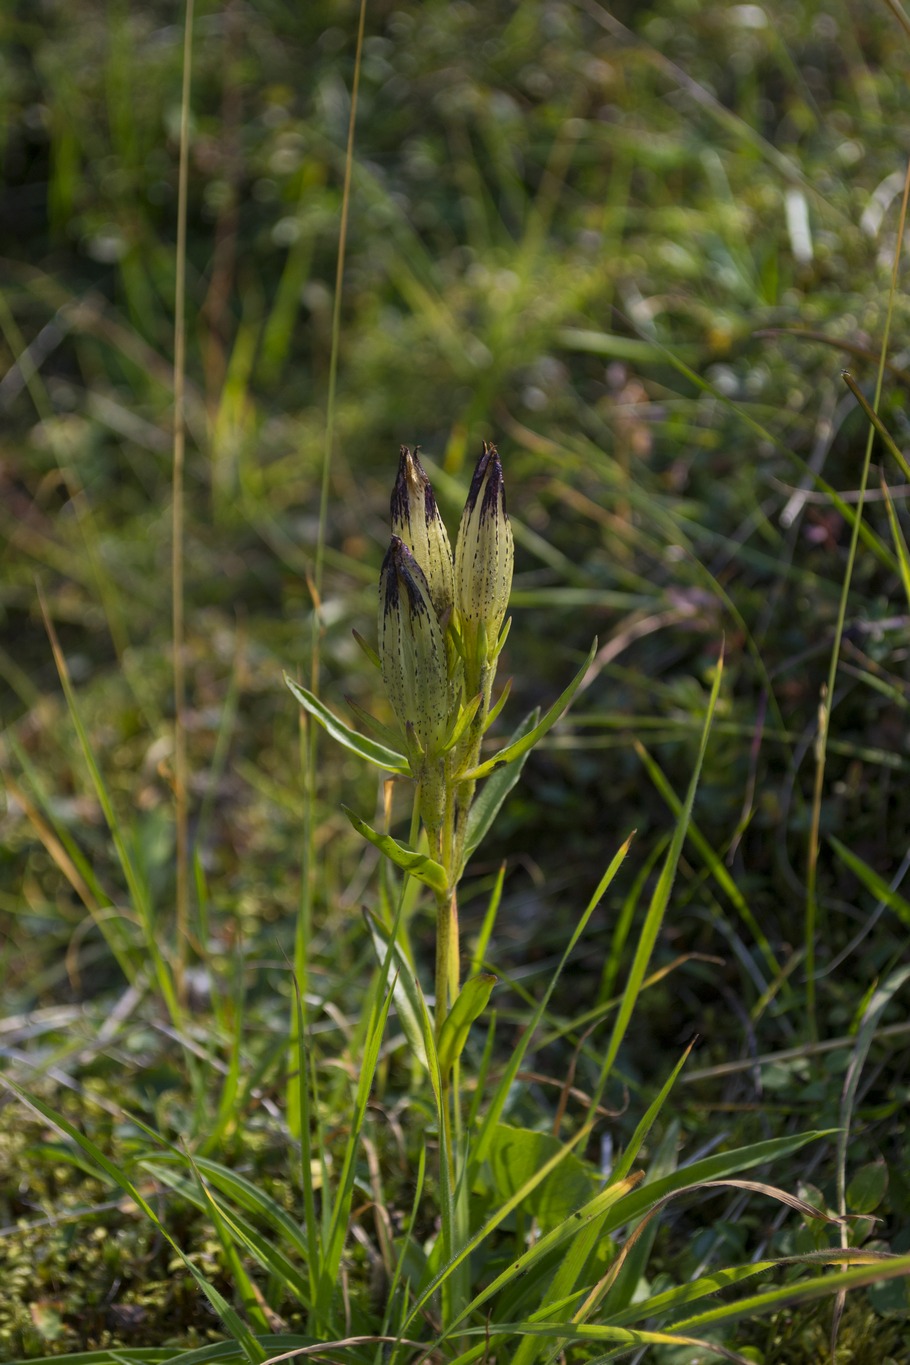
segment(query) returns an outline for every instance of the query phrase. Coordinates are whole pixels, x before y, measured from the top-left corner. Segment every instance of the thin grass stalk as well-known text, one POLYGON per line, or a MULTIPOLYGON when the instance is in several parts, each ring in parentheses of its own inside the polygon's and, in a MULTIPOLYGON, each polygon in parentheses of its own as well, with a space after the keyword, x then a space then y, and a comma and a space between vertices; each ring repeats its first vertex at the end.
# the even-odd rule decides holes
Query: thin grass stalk
MULTIPOLYGON (((326 411, 326 419, 316 549, 312 581, 313 611, 310 668, 310 689, 318 695, 320 668, 320 614, 324 564, 330 471, 334 441, 337 376, 341 320, 341 306, 351 191, 354 139, 365 26, 366 0, 361 0, 346 151, 333 308, 326 411)), ((318 727, 310 723, 302 730, 301 743, 303 761, 302 872, 297 931, 295 939, 294 971, 303 1008, 300 1022, 305 1028, 308 973, 308 948, 311 938, 313 896, 315 881, 315 778, 318 755, 318 727)), ((288 1112, 294 1116, 299 1112, 299 1101, 293 1079, 289 1087, 288 1112)), ((291 1049, 295 1048, 299 1014, 294 1007, 291 1017, 291 1049)), ((298 1076, 297 1085, 305 1082, 298 1076)))
MULTIPOLYGON (((810 1037, 814 1041, 818 1037, 816 1009, 815 970, 815 940, 818 915, 817 883, 820 823, 829 727, 848 600, 856 556, 876 428, 870 424, 866 445, 847 561, 841 593, 827 680, 819 707, 816 765, 807 856, 807 885, 805 927, 806 1003, 810 1037)), ((899 217, 897 237, 872 407, 877 412, 880 402, 898 280, 899 265, 910 197, 910 161, 908 161, 899 217)))
POLYGON ((174 419, 172 485, 172 608, 174 719, 174 786, 176 841, 175 861, 176 949, 174 971, 178 1000, 185 1005, 185 974, 189 936, 189 859, 188 764, 185 715, 186 702, 184 591, 184 474, 185 452, 185 308, 189 122, 194 0, 187 0, 185 13, 178 183, 174 350, 174 419))

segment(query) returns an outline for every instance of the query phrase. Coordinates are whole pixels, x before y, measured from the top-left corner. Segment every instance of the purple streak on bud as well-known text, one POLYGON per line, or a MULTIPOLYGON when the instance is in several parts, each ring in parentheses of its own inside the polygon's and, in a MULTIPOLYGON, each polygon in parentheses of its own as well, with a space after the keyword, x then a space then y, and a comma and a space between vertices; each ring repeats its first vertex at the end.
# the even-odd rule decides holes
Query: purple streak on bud
POLYGON ((447 670, 445 641, 423 570, 402 539, 394 535, 382 565, 380 578, 379 649, 383 678, 393 710, 406 735, 412 731, 424 753, 432 756, 439 752, 448 734, 450 689, 447 670))
POLYGON ((458 535, 455 560, 455 602, 464 637, 469 644, 483 626, 488 650, 494 649, 505 615, 511 590, 514 552, 512 533, 506 510, 505 491, 500 457, 494 444, 484 442, 483 450, 473 476, 458 535))
POLYGON ((452 607, 454 596, 453 563, 449 539, 437 507, 430 481, 418 458, 417 449, 412 453, 407 446, 401 446, 398 473, 391 497, 391 526, 393 534, 401 539, 410 550, 423 570, 436 613, 441 620, 452 607))

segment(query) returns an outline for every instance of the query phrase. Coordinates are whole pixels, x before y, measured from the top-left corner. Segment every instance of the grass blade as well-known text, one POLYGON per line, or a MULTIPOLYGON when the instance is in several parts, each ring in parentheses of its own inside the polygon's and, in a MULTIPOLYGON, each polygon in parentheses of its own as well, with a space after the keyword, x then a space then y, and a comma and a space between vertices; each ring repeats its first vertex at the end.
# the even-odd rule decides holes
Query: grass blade
POLYGON ((595 1092, 595 1104, 599 1102, 632 1016, 670 897, 680 856, 687 834, 696 791, 723 675, 723 655, 721 651, 717 664, 697 758, 684 805, 676 826, 662 871, 652 897, 622 998, 595 1092))

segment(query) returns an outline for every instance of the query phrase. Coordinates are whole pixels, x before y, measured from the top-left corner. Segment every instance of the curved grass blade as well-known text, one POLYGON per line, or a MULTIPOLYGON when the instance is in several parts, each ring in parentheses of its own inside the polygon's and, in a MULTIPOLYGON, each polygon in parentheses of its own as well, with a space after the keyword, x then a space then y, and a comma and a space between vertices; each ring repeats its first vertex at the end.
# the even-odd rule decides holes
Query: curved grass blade
POLYGON ((767 1140, 716 1154, 679 1169, 636 1190, 611 1208, 605 1226, 605 1231, 609 1232, 635 1220, 667 1196, 684 1190, 695 1192, 709 1181, 726 1179, 753 1167, 785 1157, 814 1141, 833 1135, 839 1130, 810 1130, 810 1131, 767 1140))

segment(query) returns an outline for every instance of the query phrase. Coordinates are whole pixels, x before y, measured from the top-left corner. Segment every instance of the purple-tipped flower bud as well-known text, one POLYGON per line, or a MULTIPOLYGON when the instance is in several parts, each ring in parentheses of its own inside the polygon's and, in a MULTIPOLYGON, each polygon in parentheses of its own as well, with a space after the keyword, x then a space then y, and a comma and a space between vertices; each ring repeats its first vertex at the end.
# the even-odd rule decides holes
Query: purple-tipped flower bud
POLYGON ((445 640, 423 569, 401 538, 393 535, 381 569, 378 638, 382 674, 392 708, 408 739, 416 739, 415 749, 431 760, 441 752, 449 731, 450 690, 445 640))
POLYGON ((483 451, 475 470, 460 525, 455 554, 455 603, 463 639, 470 655, 479 648, 489 657, 494 651, 507 608, 511 590, 514 552, 512 532, 507 514, 502 468, 496 446, 484 441, 483 451))
POLYGON ((413 455, 407 446, 401 446, 398 473, 391 499, 391 527, 393 535, 398 536, 410 550, 423 571, 437 616, 441 621, 453 606, 454 594, 453 560, 449 539, 437 507, 430 481, 419 460, 416 447, 413 455))

